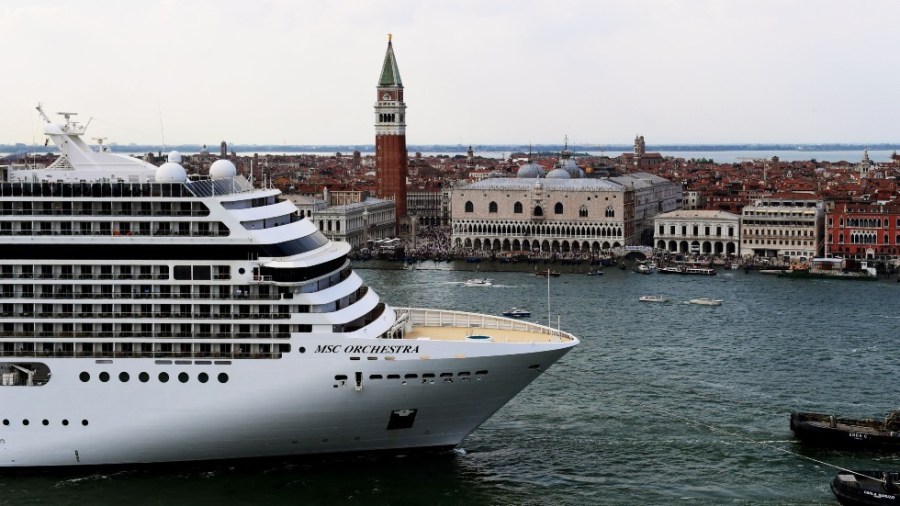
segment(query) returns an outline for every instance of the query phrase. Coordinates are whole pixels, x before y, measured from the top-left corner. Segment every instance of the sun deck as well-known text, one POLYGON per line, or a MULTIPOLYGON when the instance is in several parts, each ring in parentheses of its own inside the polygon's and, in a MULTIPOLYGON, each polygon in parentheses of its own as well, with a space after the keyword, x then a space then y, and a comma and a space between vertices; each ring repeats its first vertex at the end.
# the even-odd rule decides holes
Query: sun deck
POLYGON ((402 339, 424 339, 454 341, 476 341, 480 340, 492 342, 519 343, 574 343, 578 340, 570 334, 545 326, 504 317, 464 312, 411 308, 394 308, 400 316, 406 315, 406 324, 402 339))

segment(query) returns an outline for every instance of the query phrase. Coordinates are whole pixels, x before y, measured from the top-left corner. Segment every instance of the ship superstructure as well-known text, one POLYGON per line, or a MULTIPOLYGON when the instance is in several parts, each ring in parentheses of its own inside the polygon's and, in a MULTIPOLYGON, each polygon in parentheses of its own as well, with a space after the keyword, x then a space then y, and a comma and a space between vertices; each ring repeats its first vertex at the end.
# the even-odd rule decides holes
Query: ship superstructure
POLYGON ((65 113, 65 123, 55 124, 41 111, 47 136, 59 147, 61 157, 45 169, 9 170, 0 187, 0 356, 0 466, 66 466, 198 460, 454 446, 579 341, 573 336, 544 326, 480 314, 413 308, 393 308, 382 301, 350 267, 347 244, 330 242, 275 189, 254 187, 227 159, 212 163, 208 180, 189 179, 176 152, 159 168, 134 157, 93 150, 81 139, 86 130, 65 113))

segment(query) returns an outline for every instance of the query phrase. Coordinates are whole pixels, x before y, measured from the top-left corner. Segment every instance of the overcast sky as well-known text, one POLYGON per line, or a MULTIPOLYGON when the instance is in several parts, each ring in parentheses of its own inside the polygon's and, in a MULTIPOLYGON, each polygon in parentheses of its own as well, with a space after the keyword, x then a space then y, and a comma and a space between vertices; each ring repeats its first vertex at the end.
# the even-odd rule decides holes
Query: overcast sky
POLYGON ((0 87, 0 143, 43 141, 34 107, 40 101, 48 112, 77 111, 81 120, 93 119, 87 134, 117 143, 148 143, 331 144, 373 144, 375 89, 390 32, 405 89, 408 144, 560 143, 566 134, 573 144, 629 144, 638 133, 649 143, 900 142, 900 121, 900 2, 889 0, 608 1, 602 0, 307 1, 285 0, 1 0, 0 37, 4 66, 0 87))

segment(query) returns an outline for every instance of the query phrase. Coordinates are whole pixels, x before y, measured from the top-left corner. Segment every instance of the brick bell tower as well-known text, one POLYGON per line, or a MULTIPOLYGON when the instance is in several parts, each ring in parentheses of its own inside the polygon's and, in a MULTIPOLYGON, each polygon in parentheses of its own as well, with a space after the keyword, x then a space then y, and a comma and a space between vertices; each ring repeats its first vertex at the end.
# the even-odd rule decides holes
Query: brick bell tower
POLYGON ((375 106, 375 122, 376 141, 375 148, 377 187, 378 197, 395 200, 397 231, 407 213, 406 186, 408 158, 405 131, 405 111, 406 107, 403 97, 403 87, 389 33, 387 48, 377 87, 377 96, 375 106))

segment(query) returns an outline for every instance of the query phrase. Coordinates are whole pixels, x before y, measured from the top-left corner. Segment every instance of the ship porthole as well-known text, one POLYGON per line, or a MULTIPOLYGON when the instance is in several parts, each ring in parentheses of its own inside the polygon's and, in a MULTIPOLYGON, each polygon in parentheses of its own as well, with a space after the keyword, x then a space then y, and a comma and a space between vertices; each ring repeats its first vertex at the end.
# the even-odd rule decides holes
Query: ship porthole
POLYGON ((23 425, 27 426, 28 424, 29 426, 29 420, 27 419, 23 419, 23 425))
POLYGON ((180 382, 185 383, 189 380, 189 375, 185 372, 181 372, 180 374, 179 372, 178 378, 180 382))
POLYGON ((149 381, 149 374, 145 372, 141 372, 139 375, 139 379, 141 382, 145 382, 149 381))
POLYGON ((169 375, 165 372, 161 372, 158 377, 160 382, 164 383, 168 382, 169 378, 169 375))
POLYGON ((119 378, 121 382, 128 382, 130 378, 129 374, 126 372, 122 372, 119 374, 119 378))
POLYGON ((42 421, 42 425, 46 426, 49 425, 49 420, 45 419, 43 420, 42 421))
POLYGON ((220 373, 218 376, 218 381, 221 383, 227 383, 229 379, 228 375, 225 373, 220 373))
POLYGON ((62 425, 64 426, 68 426, 69 422, 67 419, 63 419, 62 421, 62 425))
POLYGON ((104 371, 99 374, 99 376, 98 376, 101 382, 108 382, 109 378, 110 378, 109 373, 108 373, 104 371))
POLYGON ((305 347, 302 346, 298 348, 298 351, 301 353, 305 353, 306 350, 305 347))
POLYGON ((88 424, 88 421, 85 419, 82 420, 82 425, 85 426, 89 425, 88 424))
POLYGON ((90 374, 86 372, 81 372, 79 376, 80 380, 83 382, 88 382, 90 379, 90 374))
POLYGON ((8 426, 10 423, 8 419, 4 419, 3 421, 3 425, 8 426))
POLYGON ((198 381, 202 382, 200 383, 205 383, 207 382, 209 378, 207 373, 201 373, 199 374, 198 375, 198 381))

